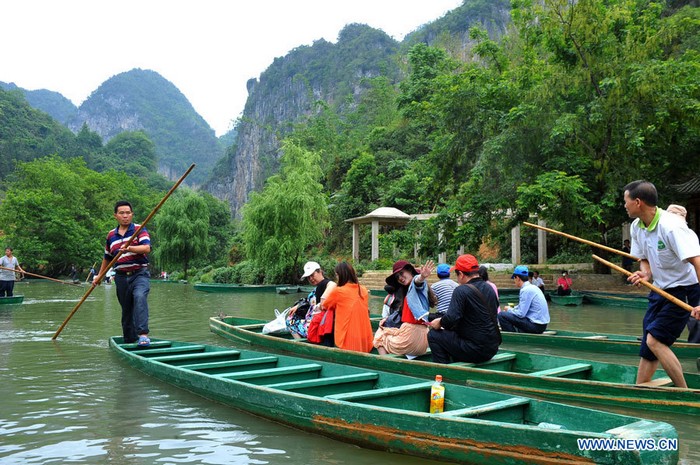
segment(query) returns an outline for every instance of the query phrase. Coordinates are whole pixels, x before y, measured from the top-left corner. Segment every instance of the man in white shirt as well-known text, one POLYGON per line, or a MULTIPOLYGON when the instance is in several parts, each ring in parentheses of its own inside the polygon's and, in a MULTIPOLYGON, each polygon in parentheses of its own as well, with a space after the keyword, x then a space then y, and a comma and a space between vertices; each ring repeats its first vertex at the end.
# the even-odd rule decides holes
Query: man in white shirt
MULTIPOLYGON (((697 280, 700 273, 700 246, 697 236, 679 216, 667 212, 657 206, 658 196, 655 186, 648 181, 635 181, 624 187, 624 205, 630 218, 635 218, 630 228, 632 246, 631 254, 640 258, 640 269, 627 278, 633 284, 640 285, 642 281, 651 282, 657 287, 693 306, 692 317, 700 320, 700 285, 697 280)), ((643 321, 643 333, 640 351, 641 356, 636 383, 649 382, 660 363, 676 387, 687 387, 680 362, 670 348, 683 331, 690 316, 688 312, 652 291, 649 295, 649 306, 643 321)))

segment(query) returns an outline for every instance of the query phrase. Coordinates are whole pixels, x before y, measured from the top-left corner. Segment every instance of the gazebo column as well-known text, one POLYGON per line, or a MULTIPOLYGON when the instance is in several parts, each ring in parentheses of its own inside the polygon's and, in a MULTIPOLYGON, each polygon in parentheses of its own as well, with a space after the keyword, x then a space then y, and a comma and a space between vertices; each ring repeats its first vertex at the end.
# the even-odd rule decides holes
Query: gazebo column
POLYGON ((512 254, 512 261, 514 265, 520 264, 521 258, 520 228, 520 225, 518 225, 513 228, 511 232, 512 254))
POLYGON ((353 223, 352 232, 352 255, 355 262, 359 262, 359 246, 360 240, 359 227, 359 223, 353 223))
POLYGON ((371 260, 374 261, 379 258, 379 246, 378 242, 379 228, 379 220, 373 220, 371 224, 372 225, 371 236, 371 260))
MULTIPOLYGON (((438 263, 446 263, 447 259, 446 258, 446 252, 440 252, 438 255, 438 263)), ((444 236, 443 232, 441 227, 438 233, 438 244, 442 244, 444 236)))
POLYGON ((625 240, 629 240, 631 239, 630 234, 630 224, 626 222, 622 224, 621 229, 622 227, 621 236, 623 241, 625 240))
MULTIPOLYGON (((546 231, 538 229, 537 235, 538 243, 538 264, 544 264, 547 259, 547 242, 546 231)), ((542 227, 546 227, 546 220, 538 220, 538 225, 542 227)))

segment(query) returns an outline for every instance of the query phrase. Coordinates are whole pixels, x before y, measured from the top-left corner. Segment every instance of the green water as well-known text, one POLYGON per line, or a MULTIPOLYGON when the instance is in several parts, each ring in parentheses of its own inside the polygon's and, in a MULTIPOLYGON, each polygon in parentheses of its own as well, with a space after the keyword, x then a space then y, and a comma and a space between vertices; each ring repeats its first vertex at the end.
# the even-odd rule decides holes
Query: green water
MULTIPOLYGON (((282 426, 207 400, 157 381, 123 365, 108 350, 107 337, 120 334, 120 311, 114 288, 98 287, 76 313, 56 342, 51 341, 52 335, 88 289, 34 281, 15 285, 15 294, 25 294, 23 305, 0 306, 0 464, 200 464, 388 464, 434 464, 438 462, 368 450, 282 426)), ((208 318, 220 313, 272 319, 274 308, 283 309, 301 296, 269 293, 245 294, 211 294, 194 291, 190 285, 156 283, 151 286, 151 336, 227 346, 233 345, 208 331, 208 318)), ((552 325, 562 329, 577 329, 636 334, 643 314, 639 311, 586 306, 574 309, 552 306, 552 325)), ((621 413, 671 422, 679 432, 682 464, 700 463, 700 443, 696 418, 618 409, 621 413)), ((370 305, 373 314, 380 311, 382 298, 373 298, 370 305)))

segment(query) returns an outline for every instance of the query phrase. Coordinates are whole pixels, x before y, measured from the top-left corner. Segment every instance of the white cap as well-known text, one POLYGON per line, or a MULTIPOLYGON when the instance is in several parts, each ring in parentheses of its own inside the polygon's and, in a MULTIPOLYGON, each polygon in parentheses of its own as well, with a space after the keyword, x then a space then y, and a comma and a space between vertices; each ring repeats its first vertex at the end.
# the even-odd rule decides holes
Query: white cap
POLYGON ((317 270, 321 268, 319 264, 318 263, 313 261, 310 261, 305 264, 303 268, 304 270, 304 274, 302 275, 302 279, 308 277, 312 274, 317 270))

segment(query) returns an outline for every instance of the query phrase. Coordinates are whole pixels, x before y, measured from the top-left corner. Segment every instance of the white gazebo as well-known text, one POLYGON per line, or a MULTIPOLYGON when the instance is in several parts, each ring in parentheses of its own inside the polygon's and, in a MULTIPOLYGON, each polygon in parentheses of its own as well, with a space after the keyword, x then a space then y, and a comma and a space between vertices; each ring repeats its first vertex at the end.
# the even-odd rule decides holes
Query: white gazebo
POLYGON ((409 215, 396 208, 390 207, 381 207, 364 216, 344 220, 353 224, 352 237, 352 255, 354 260, 359 260, 359 226, 363 224, 372 224, 371 239, 371 261, 379 259, 379 243, 378 238, 380 225, 399 226, 404 226, 413 219, 425 220, 436 215, 431 214, 425 214, 409 215))

